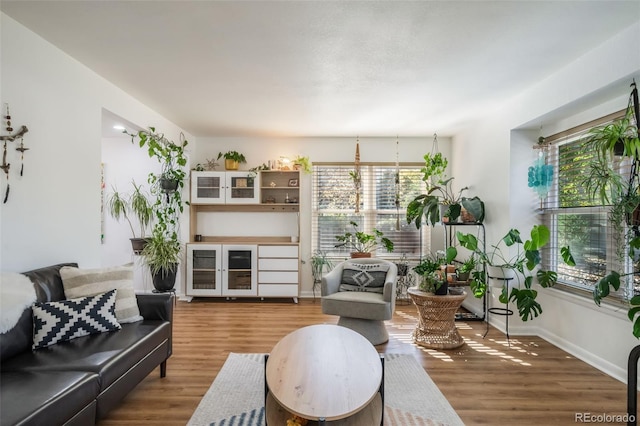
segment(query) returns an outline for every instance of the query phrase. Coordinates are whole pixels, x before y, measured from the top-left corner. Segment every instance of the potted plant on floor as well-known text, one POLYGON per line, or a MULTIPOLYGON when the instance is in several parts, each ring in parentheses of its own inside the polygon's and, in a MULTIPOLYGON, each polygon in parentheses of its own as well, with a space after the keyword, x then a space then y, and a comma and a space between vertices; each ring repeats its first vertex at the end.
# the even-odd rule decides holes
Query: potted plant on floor
POLYGON ((353 229, 353 232, 348 231, 341 235, 334 237, 340 242, 334 246, 337 247, 344 247, 351 250, 351 257, 354 258, 371 257, 373 251, 377 250, 379 248, 383 248, 388 252, 392 252, 395 244, 380 231, 374 228, 372 235, 358 230, 358 224, 353 221, 349 221, 353 229))
POLYGON ((421 278, 418 287, 421 291, 437 294, 435 295, 444 295, 448 294, 448 284, 446 276, 446 265, 450 264, 457 255, 457 249, 454 247, 448 247, 444 253, 440 254, 429 254, 422 259, 420 263, 412 269, 421 278))
POLYGON ((311 265, 311 270, 313 278, 313 285, 312 289, 314 298, 315 300, 315 294, 318 287, 321 283, 323 274, 326 271, 330 271, 333 267, 333 262, 328 258, 326 253, 322 251, 317 251, 313 253, 310 259, 311 265))
MULTIPOLYGON (((485 266, 487 273, 477 270, 472 272, 472 279, 470 287, 475 297, 483 297, 487 290, 488 281, 494 282, 497 287, 501 289, 499 301, 505 304, 509 301, 514 302, 523 321, 535 318, 542 312, 542 307, 536 300, 538 293, 533 287, 533 271, 541 266, 542 257, 539 251, 549 243, 550 235, 549 229, 544 225, 535 225, 531 231, 529 240, 523 242, 518 229, 512 229, 496 244, 491 245, 492 249, 485 253, 480 245, 476 236, 472 234, 464 234, 458 231, 456 237, 461 246, 471 251, 481 264, 485 266)), ((545 288, 554 286, 557 281, 557 272, 539 268, 535 275, 540 285, 545 288)), ((561 256, 567 265, 576 266, 568 246, 560 249, 561 256)))
POLYGON ((237 151, 228 151, 224 153, 219 152, 217 159, 224 158, 225 162, 225 170, 237 170, 240 164, 246 163, 246 159, 245 156, 237 151))
POLYGON ((149 266, 156 291, 171 291, 175 283, 177 269, 181 259, 181 244, 179 236, 180 218, 186 203, 182 199, 182 190, 185 184, 186 174, 185 169, 187 162, 185 149, 188 143, 181 134, 181 141, 177 144, 167 138, 161 133, 156 132, 155 128, 149 126, 149 129, 140 131, 132 136, 132 140, 137 136, 140 140, 140 147, 147 147, 149 156, 158 160, 161 166, 160 174, 149 173, 148 181, 151 185, 151 192, 155 197, 153 211, 156 221, 154 225, 151 237, 141 253, 145 262, 149 266), (173 190, 167 190, 165 183, 169 179, 172 183, 173 190))
POLYGON ((128 222, 131 231, 132 238, 130 238, 134 254, 139 254, 144 247, 146 240, 147 230, 153 218, 153 212, 152 205, 147 194, 143 191, 141 186, 132 181, 133 191, 128 194, 122 193, 113 188, 113 192, 109 196, 106 203, 107 211, 117 222, 122 218, 128 222), (137 221, 137 228, 141 231, 137 235, 132 219, 137 221))

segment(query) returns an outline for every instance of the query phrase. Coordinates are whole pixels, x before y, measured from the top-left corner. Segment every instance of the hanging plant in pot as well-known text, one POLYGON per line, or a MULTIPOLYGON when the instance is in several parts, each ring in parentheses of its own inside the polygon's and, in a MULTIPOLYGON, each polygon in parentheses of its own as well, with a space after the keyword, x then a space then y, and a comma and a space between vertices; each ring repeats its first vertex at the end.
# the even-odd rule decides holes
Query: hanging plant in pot
POLYGON ((187 203, 182 200, 182 190, 185 184, 186 175, 185 168, 187 161, 185 149, 188 143, 181 134, 181 141, 177 144, 169 140, 161 133, 157 133, 152 126, 148 130, 144 130, 132 135, 132 140, 138 136, 140 140, 140 147, 146 147, 150 157, 156 158, 160 162, 161 168, 161 174, 150 174, 148 180, 151 185, 151 192, 156 198, 153 208, 153 213, 156 220, 151 237, 142 252, 143 259, 149 267, 157 291, 170 291, 175 284, 177 269, 181 259, 181 243, 178 236, 180 217, 187 203), (175 190, 168 192, 163 185, 166 180, 175 181, 175 190))
POLYGON ((131 230, 132 238, 130 238, 134 254, 140 254, 147 240, 147 230, 153 218, 153 210, 147 194, 143 190, 141 186, 132 181, 134 189, 130 194, 122 193, 113 188, 113 192, 109 195, 106 205, 107 211, 117 222, 122 218, 126 220, 131 230), (132 219, 137 221, 137 227, 141 232, 137 234, 132 219))
POLYGON ((350 223, 353 229, 353 233, 348 231, 343 234, 335 237, 339 242, 335 247, 344 247, 351 250, 351 257, 354 258, 371 257, 373 251, 377 250, 379 248, 383 248, 388 252, 392 252, 394 249, 394 243, 380 231, 374 228, 372 235, 358 230, 358 224, 352 220, 350 223))

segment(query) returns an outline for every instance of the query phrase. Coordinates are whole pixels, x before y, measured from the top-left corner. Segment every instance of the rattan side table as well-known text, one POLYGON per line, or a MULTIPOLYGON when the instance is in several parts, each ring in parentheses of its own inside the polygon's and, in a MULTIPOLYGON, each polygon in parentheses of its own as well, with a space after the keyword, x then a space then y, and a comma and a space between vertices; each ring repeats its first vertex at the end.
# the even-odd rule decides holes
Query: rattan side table
POLYGON ((416 287, 408 288, 408 293, 417 309, 418 313, 418 323, 412 335, 413 341, 418 345, 433 349, 449 349, 456 348, 464 344, 464 341, 460 335, 455 325, 455 316, 458 309, 466 297, 466 292, 460 295, 436 295, 432 293, 423 292, 416 287))

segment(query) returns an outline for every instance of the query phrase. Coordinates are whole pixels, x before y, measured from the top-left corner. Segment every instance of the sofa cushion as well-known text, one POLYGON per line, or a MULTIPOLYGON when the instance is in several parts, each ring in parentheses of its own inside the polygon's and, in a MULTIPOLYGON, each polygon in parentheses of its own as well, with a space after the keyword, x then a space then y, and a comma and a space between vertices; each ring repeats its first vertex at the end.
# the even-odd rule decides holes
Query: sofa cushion
POLYGON ((95 400, 99 391, 98 377, 95 373, 64 371, 23 371, 7 372, 3 371, 0 386, 0 425, 44 425, 65 424, 79 412, 87 407, 91 409, 88 414, 92 425, 95 418, 95 400))
POLYGON ((34 327, 33 349, 42 348, 63 341, 71 340, 83 336, 110 331, 119 330, 121 327, 115 316, 116 289, 106 293, 95 296, 53 302, 37 303, 32 307, 34 327))
POLYGON ((142 320, 136 298, 133 283, 133 271, 131 266, 114 267, 97 269, 83 269, 68 267, 64 267, 60 269, 65 294, 67 298, 75 298, 94 295, 106 292, 113 289, 117 289, 116 311, 116 315, 120 323, 128 323, 142 320))
POLYGON ((382 294, 371 292, 340 291, 322 298, 322 312, 326 314, 347 317, 376 320, 388 320, 392 318, 391 304, 385 301, 382 294))
POLYGON ((342 274, 341 284, 339 288, 340 291, 361 291, 368 292, 383 293, 387 273, 389 269, 389 265, 374 263, 346 263, 343 269, 342 274))
POLYGON ((100 388, 101 392, 130 370, 132 366, 147 356, 155 348, 162 345, 166 345, 168 350, 169 339, 171 335, 171 323, 158 320, 144 320, 144 321, 122 325, 122 329, 115 333, 102 333, 64 342, 35 351, 31 351, 12 358, 2 364, 2 372, 22 370, 35 371, 84 371, 97 373, 100 377, 100 388))

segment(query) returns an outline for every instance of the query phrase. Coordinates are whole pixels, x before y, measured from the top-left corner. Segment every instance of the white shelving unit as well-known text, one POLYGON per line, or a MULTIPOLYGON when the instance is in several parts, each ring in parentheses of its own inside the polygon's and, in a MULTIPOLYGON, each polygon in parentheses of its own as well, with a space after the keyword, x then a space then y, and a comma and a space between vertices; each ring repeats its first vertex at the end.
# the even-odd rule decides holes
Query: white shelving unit
POLYGON ((296 303, 299 293, 300 272, 299 243, 299 207, 300 193, 299 184, 300 174, 297 170, 260 171, 257 175, 247 172, 191 172, 190 241, 187 245, 187 272, 186 295, 192 297, 261 297, 292 298, 296 303), (251 267, 234 268, 238 250, 250 253, 251 267), (195 235, 199 235, 199 240, 195 242, 195 235))

